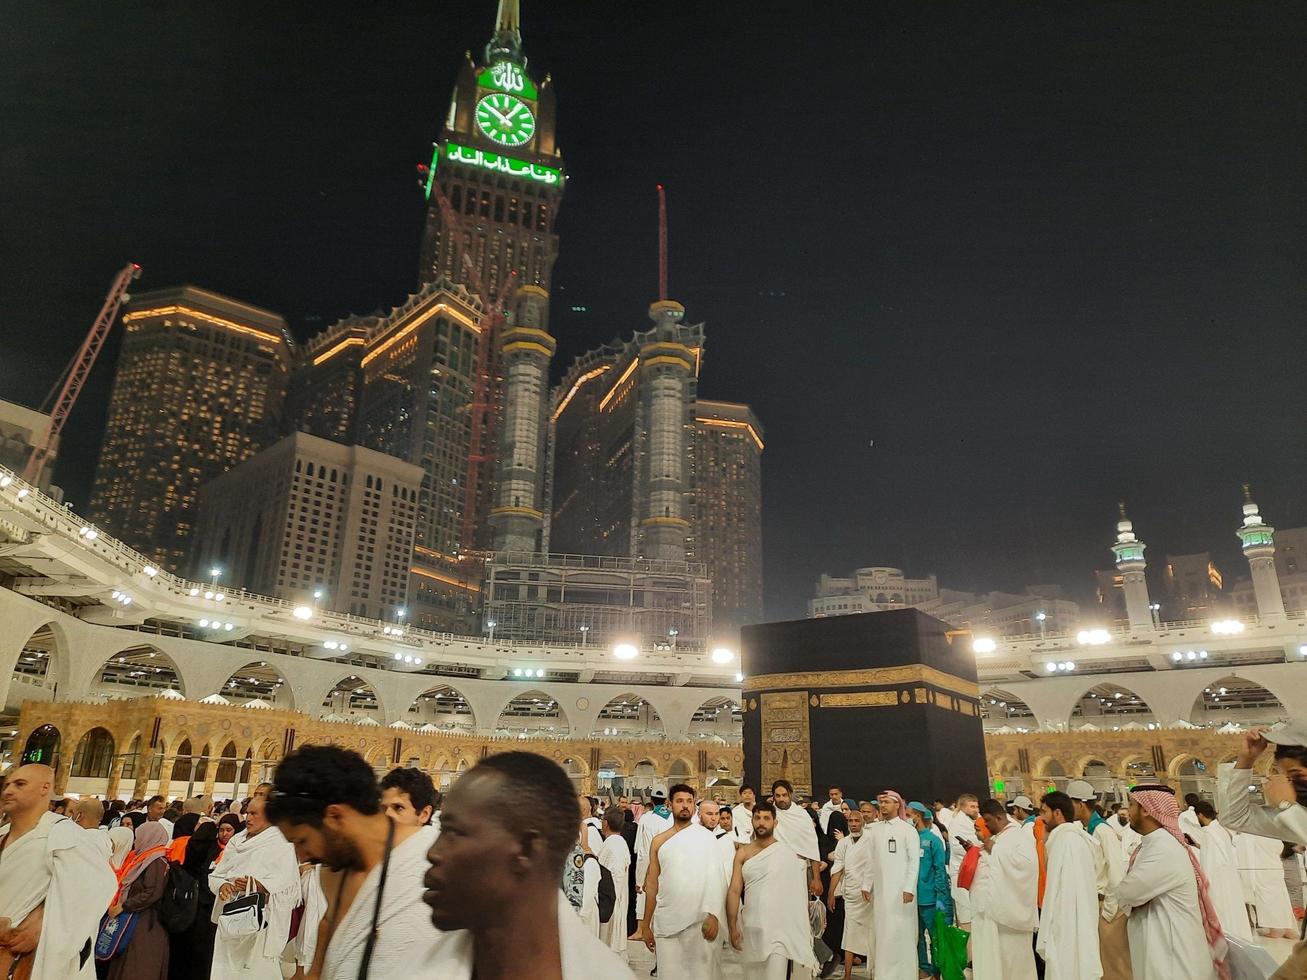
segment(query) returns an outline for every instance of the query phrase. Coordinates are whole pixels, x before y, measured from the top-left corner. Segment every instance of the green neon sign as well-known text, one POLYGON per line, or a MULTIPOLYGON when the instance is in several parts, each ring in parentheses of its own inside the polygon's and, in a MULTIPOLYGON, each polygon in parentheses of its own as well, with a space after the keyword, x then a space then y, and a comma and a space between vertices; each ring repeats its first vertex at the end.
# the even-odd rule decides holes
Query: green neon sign
POLYGON ((478 74, 477 83, 481 88, 492 89, 517 95, 525 99, 534 100, 538 99, 538 90, 521 66, 508 61, 502 61, 489 66, 478 74))
MULTIPOLYGON (((515 177, 531 180, 551 186, 561 184, 563 180, 563 174, 561 170, 524 161, 504 155, 464 146, 450 142, 445 145, 445 155, 449 161, 499 172, 515 177)), ((436 164, 440 151, 437 147, 428 178, 427 192, 430 196, 430 183, 436 168, 436 164)))
POLYGON ((995 779, 993 782, 993 789, 996 794, 1003 794, 1006 790, 1006 785, 1004 780, 1000 779, 995 779))

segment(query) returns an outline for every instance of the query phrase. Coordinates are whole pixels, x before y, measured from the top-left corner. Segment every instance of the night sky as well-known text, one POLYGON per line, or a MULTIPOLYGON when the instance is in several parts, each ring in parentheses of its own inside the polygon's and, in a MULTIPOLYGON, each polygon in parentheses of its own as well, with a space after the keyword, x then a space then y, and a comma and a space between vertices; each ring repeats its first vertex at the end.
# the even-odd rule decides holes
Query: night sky
MULTIPOLYGON (((561 342, 556 374, 581 350, 642 327, 656 288, 656 181, 669 186, 672 292, 709 331, 701 394, 753 403, 766 428, 764 535, 769 616, 799 616, 819 572, 890 563, 956 588, 988 590, 1059 581, 1078 599, 1092 594, 1092 569, 1107 566, 1117 500, 1125 499, 1156 566, 1165 554, 1212 550, 1231 580, 1245 573, 1234 536, 1242 481, 1249 480, 1268 520, 1283 527, 1307 524, 1304 356, 1307 276, 1307 4, 817 4, 523 0, 523 36, 533 75, 554 74, 567 171, 552 327, 561 342)), ((423 206, 414 167, 429 158, 463 51, 482 48, 491 33, 495 1, 391 3, 265 3, 8 5, 0 38, 0 397, 38 405, 89 326, 115 271, 130 259, 146 268, 139 290, 190 281, 282 312, 302 339, 342 314, 393 306, 414 288, 423 206)), ((70 424, 58 477, 78 507, 86 502, 116 349, 111 343, 70 424)))

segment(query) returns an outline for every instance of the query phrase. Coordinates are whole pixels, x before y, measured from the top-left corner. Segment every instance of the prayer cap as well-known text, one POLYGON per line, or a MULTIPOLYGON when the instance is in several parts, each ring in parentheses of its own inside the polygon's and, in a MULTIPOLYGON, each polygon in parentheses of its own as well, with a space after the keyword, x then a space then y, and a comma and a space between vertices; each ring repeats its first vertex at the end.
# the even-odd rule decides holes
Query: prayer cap
POLYGON ((1269 742, 1279 745, 1307 745, 1307 726, 1290 724, 1284 724, 1273 729, 1262 731, 1262 736, 1269 742))
POLYGON ((1067 794, 1072 800, 1084 802, 1096 800, 1097 795, 1092 784, 1085 780, 1081 779, 1069 781, 1066 791, 1067 794))

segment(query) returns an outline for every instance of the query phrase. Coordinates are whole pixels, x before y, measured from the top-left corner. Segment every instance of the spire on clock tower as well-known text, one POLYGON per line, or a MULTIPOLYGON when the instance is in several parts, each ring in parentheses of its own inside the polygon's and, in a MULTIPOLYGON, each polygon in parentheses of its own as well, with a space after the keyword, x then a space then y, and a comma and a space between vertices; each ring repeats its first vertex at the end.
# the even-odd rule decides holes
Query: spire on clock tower
POLYGON ((501 60, 508 60, 520 64, 526 64, 522 55, 520 27, 520 0, 499 0, 495 32, 486 49, 486 59, 487 65, 501 60))

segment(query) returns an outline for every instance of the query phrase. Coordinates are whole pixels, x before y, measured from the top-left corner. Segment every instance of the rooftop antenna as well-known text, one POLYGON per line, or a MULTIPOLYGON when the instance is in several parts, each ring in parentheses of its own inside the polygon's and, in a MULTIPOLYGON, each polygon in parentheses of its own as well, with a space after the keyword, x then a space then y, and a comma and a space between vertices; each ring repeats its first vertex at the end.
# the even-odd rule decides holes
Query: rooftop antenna
POLYGON ((659 288, 658 299, 663 300, 668 299, 668 255, 667 232, 667 214, 665 190, 663 184, 657 184, 656 188, 658 193, 659 205, 659 288))

